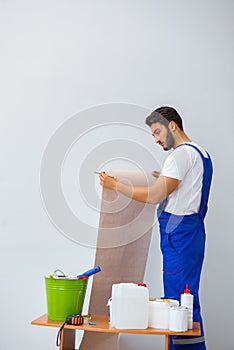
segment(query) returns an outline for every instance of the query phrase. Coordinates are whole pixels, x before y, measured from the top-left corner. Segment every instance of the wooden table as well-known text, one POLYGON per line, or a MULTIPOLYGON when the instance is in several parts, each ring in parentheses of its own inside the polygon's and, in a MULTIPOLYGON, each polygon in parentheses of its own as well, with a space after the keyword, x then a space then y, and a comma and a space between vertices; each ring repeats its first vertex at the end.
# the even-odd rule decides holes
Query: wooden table
MULTIPOLYGON (((197 321, 193 323, 193 329, 189 330, 185 332, 173 332, 166 329, 149 328, 145 329, 117 329, 110 326, 109 321, 109 316, 93 315, 91 321, 96 323, 96 325, 91 325, 87 323, 80 326, 66 325, 63 329, 61 336, 60 350, 68 350, 75 349, 75 334, 76 330, 81 330, 94 332, 115 333, 141 334, 165 335, 165 350, 169 350, 170 346, 169 342, 169 338, 171 335, 194 336, 201 336, 200 325, 197 321)), ((57 327, 60 328, 63 322, 48 320, 47 314, 45 314, 40 317, 32 321, 31 324, 34 325, 53 327, 57 327)))

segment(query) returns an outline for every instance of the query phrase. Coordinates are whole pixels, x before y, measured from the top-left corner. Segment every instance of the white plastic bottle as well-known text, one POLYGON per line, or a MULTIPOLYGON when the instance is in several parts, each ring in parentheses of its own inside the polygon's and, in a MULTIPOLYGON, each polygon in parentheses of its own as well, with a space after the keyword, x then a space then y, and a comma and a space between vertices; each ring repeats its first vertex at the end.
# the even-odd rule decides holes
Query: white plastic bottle
POLYGON ((193 299, 194 299, 192 294, 190 294, 190 291, 188 287, 188 284, 186 284, 186 289, 184 290, 184 294, 181 294, 181 306, 187 307, 188 309, 188 329, 192 329, 193 327, 193 299))

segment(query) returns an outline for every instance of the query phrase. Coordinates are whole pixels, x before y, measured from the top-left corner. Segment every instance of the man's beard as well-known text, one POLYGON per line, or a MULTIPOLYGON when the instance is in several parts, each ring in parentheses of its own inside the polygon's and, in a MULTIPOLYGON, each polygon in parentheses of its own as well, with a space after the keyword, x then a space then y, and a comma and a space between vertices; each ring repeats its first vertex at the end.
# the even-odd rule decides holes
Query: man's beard
POLYGON ((173 135, 169 129, 170 128, 167 128, 167 132, 166 145, 166 146, 162 148, 166 151, 167 151, 174 147, 175 142, 174 139, 173 135))

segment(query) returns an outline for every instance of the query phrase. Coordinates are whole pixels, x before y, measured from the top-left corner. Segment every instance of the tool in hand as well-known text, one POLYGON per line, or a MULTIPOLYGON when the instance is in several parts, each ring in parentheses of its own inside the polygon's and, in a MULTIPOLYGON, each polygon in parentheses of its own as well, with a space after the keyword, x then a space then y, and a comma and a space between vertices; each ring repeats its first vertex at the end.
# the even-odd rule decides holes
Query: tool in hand
MULTIPOLYGON (((115 176, 107 175, 107 176, 111 178, 116 179, 116 177, 115 176)), ((102 172, 94 171, 94 173, 100 175, 101 173, 102 172)))

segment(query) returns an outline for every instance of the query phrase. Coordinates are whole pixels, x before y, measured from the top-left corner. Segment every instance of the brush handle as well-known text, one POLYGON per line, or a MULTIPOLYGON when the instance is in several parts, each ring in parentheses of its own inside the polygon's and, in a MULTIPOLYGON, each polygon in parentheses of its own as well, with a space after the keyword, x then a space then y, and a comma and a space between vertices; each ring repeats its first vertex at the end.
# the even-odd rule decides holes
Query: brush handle
POLYGON ((101 270, 100 266, 95 266, 95 267, 91 269, 86 271, 82 274, 78 275, 77 277, 85 276, 89 276, 88 277, 101 271, 101 270))

